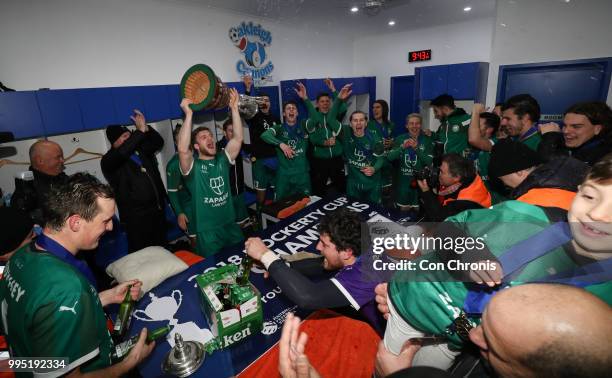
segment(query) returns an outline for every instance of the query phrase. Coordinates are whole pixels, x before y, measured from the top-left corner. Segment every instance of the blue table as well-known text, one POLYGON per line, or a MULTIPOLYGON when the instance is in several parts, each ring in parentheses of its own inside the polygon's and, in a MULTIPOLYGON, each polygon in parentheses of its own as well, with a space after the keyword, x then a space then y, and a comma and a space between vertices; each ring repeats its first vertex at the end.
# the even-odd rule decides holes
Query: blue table
MULTIPOLYGON (((226 264, 240 264, 244 255, 243 245, 241 244, 226 249, 214 256, 194 265, 179 275, 169 278, 142 298, 137 305, 130 329, 130 335, 137 334, 144 326, 151 330, 170 324, 174 325, 173 331, 179 331, 185 340, 193 339, 205 341, 212 336, 200 306, 200 300, 195 280, 196 275, 215 269, 226 264)), ((263 305, 264 327, 262 332, 248 337, 228 348, 206 356, 203 364, 193 377, 228 377, 237 375, 277 343, 280 337, 282 325, 288 312, 294 312, 303 319, 311 313, 298 308, 283 295, 273 279, 264 279, 262 270, 254 268, 250 276, 251 281, 261 293, 263 305)), ((369 218, 378 213, 391 219, 398 219, 397 214, 369 204, 350 200, 343 195, 321 200, 261 232, 260 236, 272 250, 278 253, 292 254, 299 251, 316 252, 318 237, 316 226, 322 216, 340 207, 347 206, 351 209, 364 214, 364 218, 369 218)), ((173 333, 171 338, 157 342, 156 347, 149 358, 139 366, 140 373, 145 377, 157 377, 164 376, 161 367, 166 355, 171 348, 169 340, 173 343, 173 333)))

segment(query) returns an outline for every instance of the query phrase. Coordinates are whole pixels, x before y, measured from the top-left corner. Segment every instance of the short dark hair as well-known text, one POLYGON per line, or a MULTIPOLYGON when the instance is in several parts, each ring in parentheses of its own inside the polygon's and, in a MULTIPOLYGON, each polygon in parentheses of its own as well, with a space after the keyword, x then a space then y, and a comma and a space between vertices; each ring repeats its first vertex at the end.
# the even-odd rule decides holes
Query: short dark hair
POLYGON ((318 101, 321 99, 319 98, 325 97, 329 97, 331 100, 331 95, 327 92, 322 92, 318 94, 316 98, 316 101, 318 101))
POLYGON ((539 121, 541 112, 539 104, 535 98, 528 94, 521 94, 510 97, 502 106, 502 112, 511 108, 518 118, 522 118, 526 114, 528 114, 532 122, 536 122, 539 121))
POLYGON ((290 105, 294 105, 297 109, 298 105, 297 102, 293 100, 288 100, 283 103, 283 105, 282 109, 284 113, 286 106, 290 105))
POLYGON ((191 145, 195 144, 196 142, 196 138, 199 133, 204 131, 209 132, 212 136, 213 134, 207 127, 203 126, 200 126, 198 127, 192 131, 191 138, 191 145))
POLYGON ((442 162, 446 162, 449 168, 449 171, 452 176, 459 177, 461 178, 461 182, 466 183, 472 182, 476 175, 474 164, 469 160, 456 153, 447 153, 442 158, 442 162))
POLYGON ((454 99, 451 95, 447 94, 442 94, 432 100, 430 104, 431 106, 442 107, 446 106, 452 109, 455 109, 456 105, 455 107, 454 99))
POLYGON ((565 111, 564 116, 568 113, 580 114, 586 116, 593 125, 602 125, 602 132, 600 133, 602 136, 608 134, 612 128, 612 109, 605 102, 584 102, 582 103, 578 103, 573 105, 565 111))
POLYGON ((585 181, 590 180, 600 184, 612 184, 612 153, 608 153, 593 165, 590 169, 586 177, 585 181))
POLYGON ((389 114, 389 106, 387 102, 385 100, 381 99, 378 99, 374 101, 373 104, 380 104, 382 108, 382 117, 384 125, 389 123, 389 118, 388 120, 389 114))
POLYGON ((496 133, 500 125, 500 117, 493 113, 489 112, 482 112, 484 113, 480 113, 480 118, 485 120, 485 124, 487 128, 493 128, 494 132, 495 133, 496 133))
POLYGON ((337 251, 351 249, 354 256, 360 256, 361 252, 361 220, 359 214, 346 208, 340 208, 322 217, 318 227, 318 231, 320 235, 327 234, 336 247, 337 251))
POLYGON ((51 186, 48 196, 42 207, 43 211, 43 218, 45 226, 57 231, 61 230, 68 218, 73 215, 78 215, 87 221, 91 221, 99 213, 99 209, 97 201, 98 198, 114 199, 114 194, 112 189, 109 185, 103 184, 95 177, 87 173, 80 172, 71 176, 64 182, 57 184, 51 186))
POLYGON ((352 121, 354 115, 357 114, 363 114, 365 118, 366 122, 368 119, 368 117, 366 113, 360 110, 355 110, 357 111, 353 111, 349 117, 349 121, 352 121))
POLYGON ((231 117, 227 119, 226 119, 223 124, 222 127, 223 131, 227 131, 227 128, 231 125, 233 125, 233 121, 231 117))

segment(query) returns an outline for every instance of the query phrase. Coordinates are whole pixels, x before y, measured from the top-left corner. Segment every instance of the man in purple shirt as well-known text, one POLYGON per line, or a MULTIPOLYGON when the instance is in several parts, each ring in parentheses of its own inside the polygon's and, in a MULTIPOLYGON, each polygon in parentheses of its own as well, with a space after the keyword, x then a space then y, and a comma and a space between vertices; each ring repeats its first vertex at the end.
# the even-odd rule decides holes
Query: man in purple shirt
POLYGON ((380 281, 366 269, 362 269, 361 248, 361 221, 358 214, 347 209, 341 208, 322 218, 318 226, 319 240, 316 249, 321 253, 321 257, 308 259, 287 263, 267 248, 260 238, 249 238, 245 244, 246 253, 253 259, 262 263, 287 297, 301 308, 310 309, 332 308, 352 317, 362 318, 371 324, 378 333, 384 332, 384 320, 376 310, 374 289, 380 281), (330 278, 317 281, 313 281, 308 277, 321 276, 333 271, 337 272, 330 278))

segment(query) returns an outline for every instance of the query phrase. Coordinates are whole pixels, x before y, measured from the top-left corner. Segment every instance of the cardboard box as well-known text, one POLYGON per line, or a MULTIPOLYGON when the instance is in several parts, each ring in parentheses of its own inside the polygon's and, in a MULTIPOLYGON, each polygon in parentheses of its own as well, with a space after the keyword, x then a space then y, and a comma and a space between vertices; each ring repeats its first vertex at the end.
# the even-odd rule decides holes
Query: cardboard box
POLYGON ((261 331, 263 326, 263 314, 261 296, 258 290, 250 283, 246 286, 241 286, 235 283, 239 270, 238 266, 231 264, 197 276, 196 280, 200 293, 201 305, 212 332, 216 339, 217 348, 225 348, 251 335, 261 331), (223 292, 227 295, 222 299, 230 309, 226 308, 219 297, 223 292))

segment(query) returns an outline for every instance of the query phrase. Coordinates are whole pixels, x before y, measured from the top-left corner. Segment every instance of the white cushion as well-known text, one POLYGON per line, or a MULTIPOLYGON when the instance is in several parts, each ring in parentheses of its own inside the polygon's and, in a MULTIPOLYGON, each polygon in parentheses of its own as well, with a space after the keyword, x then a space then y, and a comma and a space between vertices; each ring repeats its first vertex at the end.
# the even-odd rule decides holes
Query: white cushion
POLYGON ((154 288, 166 279, 184 271, 188 268, 188 265, 169 251, 161 247, 155 246, 151 246, 132 253, 112 263, 106 268, 106 272, 118 282, 123 282, 135 279, 142 281, 141 297, 147 292, 154 288))

